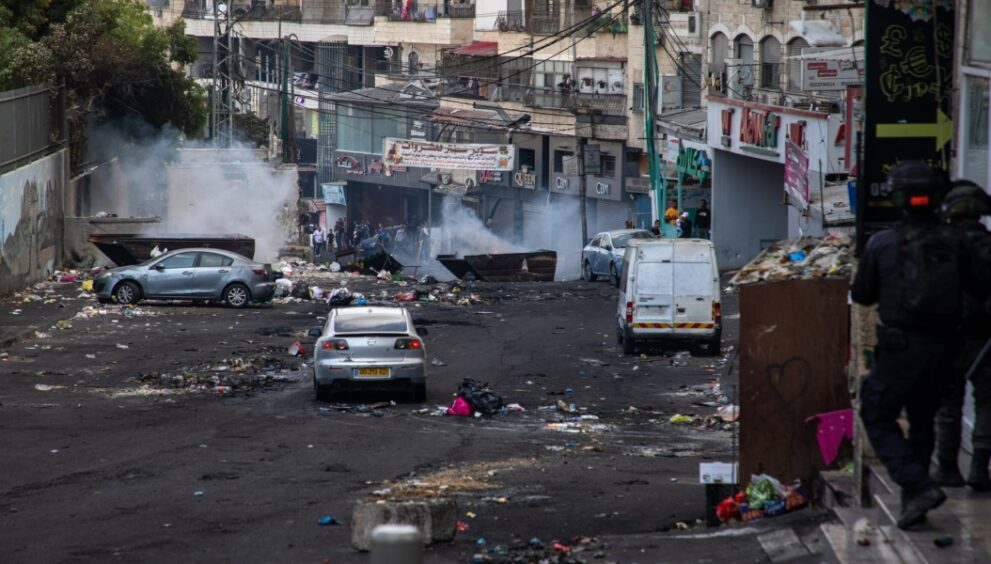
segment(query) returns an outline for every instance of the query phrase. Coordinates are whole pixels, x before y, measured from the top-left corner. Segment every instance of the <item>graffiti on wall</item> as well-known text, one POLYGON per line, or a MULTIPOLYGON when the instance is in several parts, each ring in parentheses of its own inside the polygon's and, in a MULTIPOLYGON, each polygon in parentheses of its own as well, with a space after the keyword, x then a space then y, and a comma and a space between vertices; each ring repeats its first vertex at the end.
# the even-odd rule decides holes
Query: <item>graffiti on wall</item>
POLYGON ((64 185, 64 150, 0 176, 0 294, 6 293, 43 279, 57 268, 61 256, 62 200, 64 185))

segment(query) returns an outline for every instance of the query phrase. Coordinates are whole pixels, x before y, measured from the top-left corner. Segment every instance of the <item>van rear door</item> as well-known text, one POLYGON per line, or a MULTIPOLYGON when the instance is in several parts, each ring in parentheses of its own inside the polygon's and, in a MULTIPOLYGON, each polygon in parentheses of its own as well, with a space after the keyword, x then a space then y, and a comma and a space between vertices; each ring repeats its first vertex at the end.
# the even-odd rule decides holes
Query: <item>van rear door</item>
POLYGON ((711 259, 711 250, 707 244, 696 244, 686 243, 674 245, 673 273, 674 295, 674 327, 678 333, 708 333, 714 329, 713 304, 715 297, 713 293, 718 283, 711 259))
POLYGON ((641 246, 639 259, 636 264, 634 298, 634 319, 633 328, 636 334, 664 334, 672 331, 674 320, 674 264, 672 260, 672 245, 651 245, 648 250, 641 246))

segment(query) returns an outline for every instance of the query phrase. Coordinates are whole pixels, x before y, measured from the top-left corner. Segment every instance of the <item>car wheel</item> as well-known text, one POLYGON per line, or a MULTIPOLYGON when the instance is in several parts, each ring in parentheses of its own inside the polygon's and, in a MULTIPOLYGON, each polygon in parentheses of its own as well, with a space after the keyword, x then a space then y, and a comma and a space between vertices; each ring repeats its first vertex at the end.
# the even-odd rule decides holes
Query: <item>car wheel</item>
POLYGON ((323 402, 329 402, 332 397, 330 386, 322 385, 318 384, 315 376, 313 380, 315 397, 316 401, 323 402))
POLYGON ((615 287, 619 288, 619 277, 617 269, 615 264, 610 264, 610 283, 615 287))
POLYGON ((244 284, 232 284, 224 290, 223 298, 227 305, 234 308, 241 308, 246 306, 250 300, 250 291, 244 284))
POLYGON ((426 402, 426 383, 419 383, 417 384, 413 384, 413 401, 419 403, 426 402))
POLYGON ((636 341, 630 335, 624 334, 620 336, 621 340, 622 348, 624 355, 630 355, 634 354, 636 346, 636 341))
POLYGON ((591 282, 596 280, 596 276, 593 272, 589 262, 585 261, 583 265, 582 272, 582 276, 583 280, 591 282))
POLYGON ((141 294, 140 287, 135 283, 131 281, 123 281, 116 286, 113 293, 114 297, 119 304, 126 305, 136 304, 140 299, 141 294))

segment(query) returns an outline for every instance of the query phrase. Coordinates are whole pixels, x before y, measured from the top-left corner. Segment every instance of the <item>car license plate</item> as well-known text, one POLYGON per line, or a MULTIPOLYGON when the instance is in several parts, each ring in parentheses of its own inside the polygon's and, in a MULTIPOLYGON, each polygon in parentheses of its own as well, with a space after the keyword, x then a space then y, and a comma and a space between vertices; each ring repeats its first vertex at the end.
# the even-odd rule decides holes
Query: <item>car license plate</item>
POLYGON ((358 368, 357 370, 356 377, 360 378, 377 377, 389 377, 390 373, 389 368, 358 368))

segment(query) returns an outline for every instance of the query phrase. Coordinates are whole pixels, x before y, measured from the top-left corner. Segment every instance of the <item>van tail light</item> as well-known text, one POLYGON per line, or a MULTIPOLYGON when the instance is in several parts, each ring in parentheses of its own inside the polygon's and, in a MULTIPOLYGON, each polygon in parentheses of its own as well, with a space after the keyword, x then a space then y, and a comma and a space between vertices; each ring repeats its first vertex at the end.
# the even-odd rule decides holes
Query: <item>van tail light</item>
POLYGON ((715 324, 721 324, 721 303, 714 301, 712 303, 712 316, 715 324))
POLYGON ((322 348, 326 350, 348 350, 349 346, 347 341, 343 339, 333 339, 322 342, 322 348))
POLYGON ((406 350, 418 350, 422 348, 422 342, 418 339, 405 338, 401 338, 396 340, 394 347, 395 349, 406 350))
POLYGON ((626 305, 626 323, 632 323, 633 321, 634 310, 634 306, 632 301, 628 301, 626 305))

